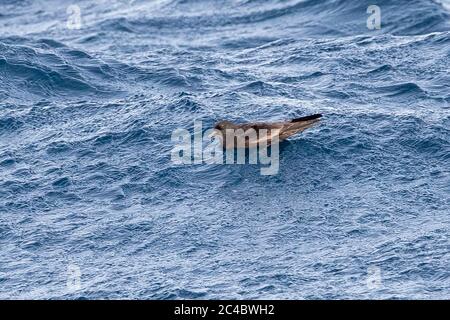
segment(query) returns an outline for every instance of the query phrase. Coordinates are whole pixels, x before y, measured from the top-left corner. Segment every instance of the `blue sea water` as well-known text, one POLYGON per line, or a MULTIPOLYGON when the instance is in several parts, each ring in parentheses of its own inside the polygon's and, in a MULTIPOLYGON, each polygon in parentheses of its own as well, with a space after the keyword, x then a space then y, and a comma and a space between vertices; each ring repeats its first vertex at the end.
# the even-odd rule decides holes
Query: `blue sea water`
POLYGON ((0 299, 123 299, 214 299, 355 299, 450 299, 450 164, 450 14, 448 3, 428 0, 228 0, 103 0, 0 1, 0 299), (279 174, 262 177, 259 165, 173 165, 170 157, 172 132, 179 127, 191 130, 195 119, 211 125, 220 119, 243 121, 275 121, 322 112, 321 124, 281 144, 279 174), (368 30, 368 5, 378 5, 381 11, 381 29, 368 30), (70 286, 73 270, 79 281, 70 286))

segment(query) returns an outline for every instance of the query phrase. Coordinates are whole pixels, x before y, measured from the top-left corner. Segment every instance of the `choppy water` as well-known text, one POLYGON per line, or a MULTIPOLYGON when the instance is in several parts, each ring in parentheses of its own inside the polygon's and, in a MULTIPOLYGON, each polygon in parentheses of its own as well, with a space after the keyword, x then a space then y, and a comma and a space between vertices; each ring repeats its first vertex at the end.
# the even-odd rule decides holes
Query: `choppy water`
POLYGON ((288 299, 359 298, 450 298, 449 242, 450 144, 450 12, 440 3, 427 0, 372 1, 348 0, 263 0, 69 1, 11 1, 0 0, 0 298, 284 298, 288 299), (219 119, 245 120, 278 120, 320 112, 325 115, 321 125, 282 144, 279 175, 261 177, 258 165, 197 165, 175 166, 170 160, 171 132, 178 127, 191 129, 195 119, 211 125, 219 119), (381 7, 381 30, 369 30, 366 25, 368 5, 381 7), (74 29, 73 14, 80 8, 81 29, 74 29), (69 279, 80 271, 80 288, 69 279))

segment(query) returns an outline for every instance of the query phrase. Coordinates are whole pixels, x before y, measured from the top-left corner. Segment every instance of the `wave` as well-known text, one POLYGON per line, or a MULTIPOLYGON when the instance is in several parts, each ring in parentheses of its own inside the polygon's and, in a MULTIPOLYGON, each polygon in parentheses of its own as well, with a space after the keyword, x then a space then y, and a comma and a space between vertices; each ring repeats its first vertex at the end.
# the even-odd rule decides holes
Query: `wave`
MULTIPOLYGON (((150 12, 137 18, 125 17, 100 19, 92 28, 110 32, 122 32, 152 35, 153 34, 178 36, 185 32, 201 32, 207 35, 212 33, 225 32, 231 28, 241 28, 241 34, 268 34, 275 35, 281 31, 290 30, 293 36, 322 36, 329 37, 368 34, 374 31, 367 30, 366 21, 369 16, 367 9, 374 2, 367 0, 362 1, 354 0, 320 0, 284 1, 268 0, 255 2, 251 1, 241 1, 218 5, 219 1, 206 0, 187 3, 183 1, 174 1, 164 5, 155 12, 150 12), (188 5, 190 10, 185 10, 188 5)), ((403 0, 394 2, 386 0, 376 2, 381 10, 381 29, 377 33, 387 33, 397 35, 416 35, 449 30, 450 24, 450 14, 441 3, 428 0, 403 0)))
POLYGON ((107 94, 118 90, 119 86, 114 87, 119 81, 120 70, 90 55, 86 52, 68 47, 57 41, 45 39, 31 40, 19 38, 0 39, 0 79, 7 89, 5 93, 8 98, 21 99, 26 100, 39 98, 77 96, 81 98, 87 96, 107 94))

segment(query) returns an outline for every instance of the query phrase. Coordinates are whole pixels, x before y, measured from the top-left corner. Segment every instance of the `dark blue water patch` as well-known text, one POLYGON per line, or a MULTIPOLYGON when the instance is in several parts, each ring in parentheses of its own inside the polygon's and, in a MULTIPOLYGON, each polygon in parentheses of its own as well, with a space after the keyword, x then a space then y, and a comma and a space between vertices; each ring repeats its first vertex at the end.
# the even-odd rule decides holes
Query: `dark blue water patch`
POLYGON ((385 74, 386 72, 390 72, 394 70, 394 69, 391 65, 387 64, 386 64, 372 70, 367 73, 372 74, 381 74, 379 73, 385 74))
POLYGON ((13 116, 7 116, 5 117, 0 117, 0 134, 9 134, 13 133, 21 128, 24 124, 21 120, 13 116))
POLYGON ((298 83, 304 81, 311 80, 309 81, 314 81, 315 79, 326 75, 326 74, 319 71, 318 71, 307 74, 296 76, 286 76, 275 79, 277 80, 284 83, 298 83))
POLYGON ((176 101, 175 101, 168 106, 169 110, 171 110, 175 112, 187 112, 194 113, 201 109, 200 105, 192 98, 188 96, 182 96, 176 101))
POLYGON ((249 49, 266 45, 278 40, 276 38, 260 37, 247 37, 245 38, 237 38, 239 39, 234 38, 228 39, 224 41, 221 41, 220 44, 223 48, 228 49, 249 49))
POLYGON ((66 153, 71 150, 70 144, 69 144, 65 142, 52 142, 47 149, 47 152, 50 154, 55 154, 66 153))
POLYGON ((41 43, 46 45, 51 48, 62 48, 67 47, 61 42, 57 41, 53 39, 40 39, 36 42, 39 43, 41 43))
POLYGON ((418 97, 422 97, 426 95, 426 92, 418 85, 414 83, 400 83, 402 84, 398 84, 377 88, 376 87, 375 92, 384 94, 388 96, 399 96, 418 97))
POLYGON ((240 91, 243 91, 254 94, 260 96, 268 95, 272 96, 273 94, 277 95, 277 94, 286 96, 288 94, 282 90, 281 90, 275 85, 261 81, 252 81, 237 89, 240 91))
POLYGON ((13 166, 16 162, 17 161, 13 158, 9 158, 5 159, 0 162, 0 166, 5 167, 9 167, 13 166))
POLYGON ((57 180, 52 183, 53 187, 58 188, 63 188, 68 187, 71 183, 69 178, 68 177, 64 177, 57 180))

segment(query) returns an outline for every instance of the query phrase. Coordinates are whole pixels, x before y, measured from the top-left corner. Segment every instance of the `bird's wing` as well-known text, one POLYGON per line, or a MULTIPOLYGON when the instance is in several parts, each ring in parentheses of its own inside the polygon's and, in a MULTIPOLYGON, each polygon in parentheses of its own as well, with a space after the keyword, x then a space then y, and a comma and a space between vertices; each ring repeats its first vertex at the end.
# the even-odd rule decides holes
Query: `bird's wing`
POLYGON ((255 123, 249 123, 240 125, 238 129, 242 129, 241 133, 236 132, 237 136, 245 135, 245 143, 246 147, 256 146, 262 143, 266 143, 269 146, 278 134, 279 142, 299 132, 301 132, 310 127, 314 124, 319 121, 318 117, 313 118, 311 117, 306 117, 295 119, 291 121, 281 122, 267 123, 263 122, 255 123), (256 136, 247 136, 249 128, 256 132, 256 136), (267 130, 265 134, 263 134, 262 130, 267 130))
POLYGON ((283 126, 283 123, 266 123, 260 122, 262 123, 249 123, 240 125, 238 129, 240 129, 239 131, 235 131, 235 135, 238 137, 244 135, 245 135, 245 141, 246 147, 253 147, 258 145, 262 143, 269 145, 276 135, 279 135, 280 131, 283 126), (249 134, 249 130, 253 130, 254 134, 249 134), (263 132, 264 129, 267 132, 263 132))
POLYGON ((280 131, 280 140, 283 140, 295 134, 303 131, 312 126, 320 120, 318 119, 314 119, 310 120, 293 122, 285 122, 282 127, 280 131))

